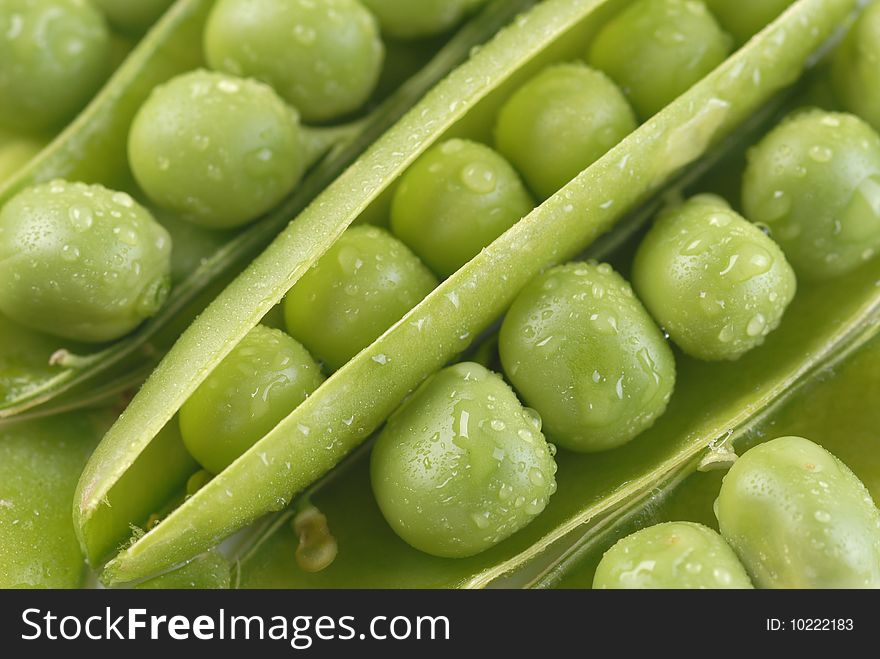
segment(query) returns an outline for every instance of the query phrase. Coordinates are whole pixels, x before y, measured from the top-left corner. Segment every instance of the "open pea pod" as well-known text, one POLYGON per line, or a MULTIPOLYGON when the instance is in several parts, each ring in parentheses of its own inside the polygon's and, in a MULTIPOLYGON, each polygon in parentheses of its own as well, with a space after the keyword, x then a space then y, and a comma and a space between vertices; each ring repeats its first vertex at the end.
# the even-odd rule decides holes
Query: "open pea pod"
MULTIPOLYGON (((497 1, 452 37, 413 77, 401 84, 399 80, 383 79, 383 89, 398 87, 365 116, 341 127, 306 127, 305 161, 314 166, 288 198, 254 225, 235 231, 214 231, 196 226, 171 213, 151 209, 172 236, 172 292, 161 311, 131 334, 110 344, 96 346, 64 341, 23 328, 0 316, 0 335, 7 339, 0 343, 0 419, 63 400, 68 407, 79 398, 88 401, 96 379, 117 380, 117 390, 140 383, 144 365, 153 365, 155 352, 163 352, 217 291, 211 287, 226 283, 282 229, 311 200, 430 87, 521 9, 532 4, 533 0, 497 1)), ((26 186, 56 178, 100 183, 112 189, 124 191, 144 202, 129 167, 126 149, 129 128, 140 106, 156 86, 179 74, 203 66, 202 34, 213 0, 179 0, 148 33, 83 113, 12 178, 0 183, 0 206, 26 186)), ((19 157, 10 150, 8 158, 19 157)))
MULTIPOLYGON (((875 337, 866 343, 858 343, 804 381, 803 385, 730 440, 740 453, 763 441, 790 435, 806 437, 822 446, 847 464, 867 487, 875 501, 880 500, 880 438, 877 432, 880 414, 874 402, 880 390, 880 339, 875 337)), ((601 533, 596 533, 576 552, 554 569, 535 581, 536 587, 587 588, 591 586, 595 569, 604 552, 618 539, 637 529, 659 522, 680 520, 695 521, 717 529, 713 505, 718 495, 724 471, 715 470, 700 473, 686 472, 687 476, 665 490, 652 501, 632 508, 625 515, 621 515, 601 533)))
MULTIPOLYGON (((375 342, 344 366, 256 445, 106 566, 104 576, 110 583, 140 579, 186 560, 264 514, 285 507, 293 496, 326 473, 373 432, 414 387, 458 353, 503 313, 519 290, 542 269, 580 253, 630 209, 660 190, 669 180, 738 127, 777 92, 797 80, 813 55, 858 4, 855 0, 801 0, 759 36, 627 138, 453 275, 375 342)), ((324 192, 206 310, 181 337, 102 442, 82 476, 74 513, 81 541, 92 558, 106 553, 111 535, 100 520, 116 486, 196 387, 353 221, 381 199, 400 173, 432 144, 449 134, 484 135, 494 110, 524 78, 548 63, 578 56, 589 38, 611 13, 629 4, 621 1, 548 0, 522 16, 440 84, 324 192)), ((646 452, 634 458, 638 466, 629 470, 616 463, 620 455, 589 461, 588 469, 597 473, 595 511, 583 511, 583 496, 573 512, 560 510, 560 525, 537 546, 520 534, 503 545, 508 549, 526 543, 516 555, 536 555, 551 541, 645 486, 644 480, 620 486, 628 477, 670 469, 702 446, 703 438, 692 434, 692 443, 665 447, 637 442, 646 452)), ((805 367, 799 352, 795 371, 805 367)), ((505 572, 503 560, 493 572, 505 572)), ((570 468, 586 459, 573 458, 570 468)))

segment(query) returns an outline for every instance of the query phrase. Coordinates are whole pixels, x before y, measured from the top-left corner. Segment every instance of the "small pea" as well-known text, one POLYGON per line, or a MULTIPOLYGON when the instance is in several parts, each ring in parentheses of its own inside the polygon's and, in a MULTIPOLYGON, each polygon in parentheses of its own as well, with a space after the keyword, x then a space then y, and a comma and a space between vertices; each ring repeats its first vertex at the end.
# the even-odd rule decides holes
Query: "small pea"
POLYGON ((707 7, 717 18, 722 27, 735 38, 738 44, 743 44, 781 14, 795 0, 705 0, 707 7))
POLYGON ((701 195, 663 212, 638 248, 633 267, 633 283, 648 309, 679 347, 692 356, 706 360, 734 360, 764 342, 766 336, 778 326, 796 291, 796 276, 778 246, 758 228, 737 214, 720 198, 709 195, 701 195))
POLYGON ((219 0, 212 11, 204 33, 205 55, 211 68, 238 76, 253 77, 271 85, 310 122, 331 120, 356 110, 365 103, 377 84, 382 67, 384 50, 375 18, 356 0, 219 0))
POLYGON ((399 241, 382 229, 370 226, 359 226, 348 229, 288 293, 283 304, 287 330, 313 354, 333 370, 340 368, 365 347, 369 345, 417 304, 437 286, 437 280, 425 266, 399 241))
POLYGON ((111 191, 101 186, 57 180, 26 189, 11 199, 0 212, 0 312, 29 328, 70 339, 87 342, 102 342, 116 339, 128 333, 160 309, 169 292, 171 241, 169 234, 146 210, 125 193, 111 191))
POLYGON ((579 63, 568 63, 548 67, 520 87, 501 109, 495 128, 495 140, 497 147, 523 175, 531 188, 540 198, 547 199, 636 128, 637 124, 634 114, 622 92, 606 75, 579 63))
POLYGON ((372 450, 371 477, 374 495, 386 520, 401 538, 416 549, 441 557, 466 557, 482 552, 526 526, 544 509, 555 490, 556 465, 535 415, 522 407, 512 390, 500 377, 475 363, 463 363, 444 369, 422 385, 389 420, 372 450))
POLYGON ((753 587, 744 568, 731 548, 717 532, 703 525, 689 522, 667 522, 644 528, 620 540, 604 554, 595 572, 593 589, 749 589, 753 587))
POLYGON ((744 453, 725 476, 715 507, 722 534, 739 556, 758 588, 880 588, 880 514, 865 487, 845 465, 823 448, 802 437, 782 437, 757 446, 744 453))
POLYGON ((186 219, 209 228, 223 229, 236 227, 254 220, 275 206, 299 182, 305 167, 302 132, 296 113, 280 99, 270 87, 259 82, 206 71, 195 71, 177 77, 155 89, 136 115, 129 135, 128 150, 131 169, 144 192, 158 205, 181 214, 186 219))
POLYGON ((452 139, 434 147, 422 156, 403 176, 393 198, 391 209, 391 230, 420 257, 434 272, 443 277, 451 275, 535 207, 534 203, 515 170, 503 157, 487 146, 466 140, 452 139))
POLYGON ((88 102, 110 72, 110 35, 104 18, 90 3, 83 0, 4 0, 0 5, 0 127, 32 131, 56 128, 68 120, 88 102))
POLYGON ((880 2, 873 2, 863 12, 844 41, 837 50, 833 58, 831 79, 836 96, 845 109, 859 116, 873 126, 874 129, 880 131, 880 2))
POLYGON ((91 0, 94 5, 103 12, 112 25, 121 31, 131 34, 140 34, 147 30, 173 4, 175 0, 91 0))
POLYGON ((658 112, 723 62, 731 50, 732 40, 721 29, 703 3, 690 0, 639 0, 630 4, 603 27, 593 42, 586 60, 592 66, 605 72, 621 87, 639 116, 646 119, 658 112))
POLYGON ((188 451, 209 473, 219 473, 257 442, 319 387, 324 379, 318 366, 306 350, 292 338, 279 330, 257 325, 227 356, 182 406, 179 417, 181 434, 188 451))
POLYGON ((664 412, 676 382, 674 357, 662 334, 624 280, 606 264, 571 263, 551 269, 532 281, 517 297, 502 324, 499 346, 505 373, 526 403, 538 411, 544 420, 545 430, 551 441, 571 450, 589 452, 611 449, 630 441, 653 423, 664 412))
POLYGON ((385 34, 398 39, 414 39, 426 37, 446 32, 460 22, 464 16, 485 4, 489 0, 420 0, 416 2, 409 0, 363 0, 363 4, 376 16, 385 34))

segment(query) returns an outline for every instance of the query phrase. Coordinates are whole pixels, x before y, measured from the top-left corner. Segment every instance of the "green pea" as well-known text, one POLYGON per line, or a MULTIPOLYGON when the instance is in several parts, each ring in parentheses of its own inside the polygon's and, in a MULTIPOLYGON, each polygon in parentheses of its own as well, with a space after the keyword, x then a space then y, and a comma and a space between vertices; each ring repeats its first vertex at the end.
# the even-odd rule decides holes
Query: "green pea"
POLYGON ((718 19, 720 24, 741 44, 747 41, 781 14, 795 0, 704 0, 708 7, 718 19))
POLYGON ((499 346, 505 373, 526 403, 538 411, 544 419, 545 431, 552 441, 571 450, 589 452, 606 450, 625 444, 651 425, 665 410, 675 384, 675 359, 661 332, 633 294, 629 284, 606 264, 592 262, 569 264, 551 269, 528 284, 515 300, 502 324, 499 346))
POLYGON ((556 489, 553 453, 540 431, 540 419, 522 406, 512 391, 499 376, 472 362, 448 367, 423 384, 389 420, 372 450, 371 475, 373 490, 384 517, 399 536, 416 549, 441 557, 464 557, 479 554, 526 526, 541 512, 556 489))
POLYGON ((738 555, 758 588, 880 588, 880 514, 865 487, 849 468, 823 448, 802 437, 782 437, 754 447, 739 458, 724 478, 715 508, 722 534, 738 555))
POLYGON ((636 128, 637 124, 634 114, 623 94, 606 75, 582 64, 571 63, 548 67, 524 84, 502 107, 495 128, 495 142, 499 151, 521 172, 531 188, 540 198, 547 199, 636 128))
POLYGON ((734 360, 763 343, 766 336, 778 326, 796 291, 796 276, 778 246, 758 228, 737 214, 720 198, 709 195, 701 195, 662 213, 639 247, 633 266, 633 282, 639 295, 653 316, 682 350, 694 357, 705 360, 734 360))
POLYGON ((182 407, 179 415, 181 434, 188 451, 208 472, 219 473, 246 451, 318 388, 324 379, 318 366, 306 350, 292 338, 281 331, 258 325, 240 342, 189 398, 182 407))
POLYGON ((534 208, 534 204, 517 173, 505 159, 487 146, 466 140, 453 139, 432 147, 403 176, 393 198, 391 209, 391 230, 406 244, 438 275, 447 278, 534 208))
POLYGON ((875 2, 866 8, 834 55, 831 78, 835 94, 844 108, 859 116, 873 126, 876 130, 880 130, 880 2, 875 2))
POLYGON ((237 227, 253 220, 273 208, 299 182, 305 167, 302 132, 296 112, 280 99, 270 87, 259 82, 206 71, 196 71, 182 75, 155 89, 136 116, 129 135, 128 149, 131 168, 139 184, 154 202, 197 224, 218 229, 237 227))
POLYGON ((348 229, 287 294, 283 305, 288 332, 332 370, 338 369, 364 348, 369 345, 417 304, 437 286, 437 279, 403 244, 384 230, 370 226, 359 226, 348 229))
POLYGON ((608 23, 596 37, 589 51, 587 60, 589 64, 605 72, 618 83, 636 111, 645 120, 674 100, 724 61, 731 49, 732 39, 723 32, 703 3, 692 0, 639 0, 631 4, 608 23))
POLYGON ((212 12, 204 33, 206 59, 212 68, 241 76, 254 77, 270 84, 310 122, 330 120, 358 109, 369 97, 378 82, 384 56, 384 50, 375 18, 356 0, 219 0, 212 12))
POLYGON ((0 312, 25 326, 54 335, 85 342, 102 342, 116 339, 128 333, 160 309, 169 292, 171 240, 166 230, 154 220, 151 214, 124 193, 111 191, 101 186, 57 180, 24 190, 11 199, 0 212, 0 312))
POLYGON ((131 34, 141 34, 160 18, 163 13, 173 4, 175 0, 92 0, 93 4, 102 11, 113 26, 122 31, 131 34))
POLYGON ((377 17, 383 32, 392 37, 400 39, 416 39, 445 32, 461 21, 464 16, 485 4, 488 0, 420 0, 416 2, 409 0, 363 0, 363 4, 377 17))
POLYGON ((794 114, 779 125, 750 150, 743 181, 742 200, 745 214, 750 220, 767 225, 799 277, 820 280, 843 275, 872 258, 880 247, 880 136, 865 122, 852 115, 814 110, 794 114))
POLYGON ((595 572, 593 583, 593 589, 751 589, 752 585, 744 568, 731 548, 717 532, 701 524, 689 522, 667 522, 644 528, 620 540, 604 554, 595 572))
POLYGON ((110 37, 103 17, 87 0, 4 0, 0 5, 0 127, 33 131, 56 127, 68 120, 88 102, 109 73, 110 37))
POLYGON ((169 573, 155 577, 137 585, 136 589, 201 589, 229 589, 231 585, 231 567, 228 561, 217 551, 210 551, 194 559, 185 565, 169 573))

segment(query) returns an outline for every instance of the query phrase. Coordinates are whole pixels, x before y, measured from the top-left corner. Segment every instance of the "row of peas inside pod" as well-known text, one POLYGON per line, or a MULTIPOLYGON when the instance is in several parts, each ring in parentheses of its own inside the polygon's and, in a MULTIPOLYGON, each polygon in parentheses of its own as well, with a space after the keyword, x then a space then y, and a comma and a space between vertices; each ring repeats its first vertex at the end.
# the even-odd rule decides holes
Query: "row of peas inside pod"
MULTIPOLYGON (((635 114, 627 104, 642 91, 634 81, 618 88, 612 80, 627 79, 626 67, 614 61, 615 48, 608 48, 604 73, 581 62, 546 68, 521 87, 497 115, 495 151, 469 140, 451 140, 434 147, 403 176, 390 204, 390 227, 404 246, 381 229, 360 227, 348 231, 291 290, 283 306, 288 335, 256 327, 184 405, 180 419, 185 444, 208 471, 221 471, 310 393, 307 385, 270 411, 272 395, 304 373, 314 390, 321 383, 315 356, 331 371, 339 368, 376 339, 437 284, 407 246, 441 277, 451 275, 525 214, 533 203, 517 169, 535 196, 548 196, 636 127, 635 114), (550 140, 548 160, 571 168, 541 195, 534 177, 547 172, 516 163, 517 136, 553 135, 546 125, 565 115, 595 122, 577 133, 587 147, 570 140, 550 140), (235 410, 235 438, 247 440, 212 467, 213 448, 191 438, 227 410, 235 410), (540 103, 525 91, 541 85, 540 103), (256 422, 251 431, 240 424, 248 414, 256 422), (242 373, 258 386, 239 386, 242 373), (260 358, 259 340, 271 346, 260 358), (241 390, 259 392, 247 401, 241 390), (290 352, 278 348, 291 337, 290 352), (504 147, 504 134, 515 143, 504 147), (578 111, 585 102, 593 112, 578 111)), ((505 373, 524 399, 543 417, 549 439, 574 451, 601 451, 630 441, 662 415, 672 393, 675 376, 674 356, 648 309, 684 352, 701 359, 735 359, 757 346, 778 325, 795 292, 795 273, 776 243, 717 197, 699 196, 666 211, 639 250, 632 272, 641 305, 627 283, 607 265, 575 263, 548 271, 523 290, 501 327, 500 350, 505 373)), ((555 489, 553 454, 541 435, 536 413, 524 410, 507 385, 478 365, 463 362, 427 381, 390 420, 373 451, 373 485, 379 504, 392 527, 414 547, 442 556, 470 556, 499 542, 539 514, 555 489)), ((729 48, 728 40, 702 4, 653 1, 636 3, 606 25, 588 51, 591 63, 620 29, 641 29, 659 39, 683 14, 700 18, 690 43, 703 34, 729 48), (650 9, 655 23, 643 24, 636 9, 650 9)), ((854 130, 858 149, 876 152, 876 136, 858 119, 818 112, 814 117, 822 126, 841 128, 840 140, 854 130)), ((827 204, 827 216, 843 222, 838 200, 854 192, 841 187, 827 204)), ((827 242, 817 254, 823 262, 838 261, 842 252, 827 242)), ((871 257, 866 246, 857 256, 842 255, 847 264, 837 275, 871 257)), ((801 159, 799 167, 828 164, 834 159, 801 159)), ((680 86, 685 90, 706 73, 698 70, 680 86)), ((381 365, 387 357, 379 353, 371 358, 381 365)), ((218 433, 205 431, 203 439, 214 440, 218 433)), ((662 108, 678 91, 659 103, 662 108)))

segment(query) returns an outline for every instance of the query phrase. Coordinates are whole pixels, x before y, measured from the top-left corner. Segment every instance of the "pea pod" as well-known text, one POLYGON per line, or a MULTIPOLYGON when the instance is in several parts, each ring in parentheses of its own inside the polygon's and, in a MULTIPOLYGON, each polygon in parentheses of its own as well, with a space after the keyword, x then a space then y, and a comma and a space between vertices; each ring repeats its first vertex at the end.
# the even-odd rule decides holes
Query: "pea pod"
MULTIPOLYGON (((149 207, 171 235, 174 244, 172 264, 173 291, 159 313, 126 338, 98 348, 36 334, 27 339, 31 349, 24 352, 11 343, 0 346, 0 417, 14 416, 61 398, 72 405, 77 391, 84 400, 98 377, 128 371, 133 375, 121 379, 119 386, 137 384, 143 365, 152 359, 151 353, 165 350, 203 305, 202 297, 219 281, 223 285, 257 253, 336 176, 446 72, 465 58, 472 47, 482 42, 520 8, 531 4, 530 0, 497 3, 451 39, 418 74, 392 94, 371 113, 347 125, 307 129, 304 160, 313 168, 292 194, 258 223, 237 232, 207 231, 174 214, 149 207)), ((202 32, 213 4, 212 0, 179 0, 144 38, 97 97, 71 125, 12 178, 0 185, 0 206, 23 187, 56 178, 102 183, 110 189, 125 191, 142 201, 142 194, 133 181, 126 154, 126 137, 136 112, 154 88, 173 77, 204 65, 201 44, 202 32)), ((1 331, 17 335, 23 332, 9 320, 0 316, 1 331)))
MULTIPOLYGON (((543 268, 576 255, 623 215, 736 128, 781 89, 795 81, 809 58, 857 4, 851 0, 802 0, 779 21, 603 157, 442 284, 402 320, 340 370, 261 441, 107 566, 104 577, 111 582, 130 581, 179 563, 266 512, 284 507, 291 497, 333 467, 380 424, 408 392, 457 353, 503 312, 521 287, 543 268)), ((626 3, 550 0, 518 19, 435 89, 324 192, 187 330, 107 436, 82 476, 75 514, 81 540, 92 556, 103 540, 94 519, 107 493, 201 381, 352 222, 380 196, 418 155, 443 136, 456 133, 477 134, 488 118, 484 111, 503 101, 517 82, 544 65, 581 52, 583 36, 594 31, 611 10, 626 3)), ((577 487, 599 488, 598 504, 586 510, 568 498, 569 514, 543 515, 536 522, 558 523, 535 545, 532 527, 469 563, 465 560, 453 570, 459 583, 480 583, 489 574, 497 576, 540 552, 578 524, 636 494, 656 472, 672 471, 711 441, 718 429, 713 423, 701 434, 677 434, 648 448, 638 440, 639 455, 628 452, 637 466, 592 459, 607 469, 593 480, 576 477, 577 487), (498 550, 513 558, 462 576, 462 571, 482 563, 498 550)), ((764 396, 770 398, 809 366, 782 346, 781 367, 762 362, 751 364, 756 376, 776 377, 764 396)), ((848 320, 864 310, 860 299, 839 308, 848 320)), ((802 330, 801 348, 819 333, 815 326, 802 330)), ((570 459, 571 468, 587 468, 581 460, 570 459)), ((687 388, 710 392, 694 380, 687 388)), ((655 427, 669 432, 669 422, 655 427)))

